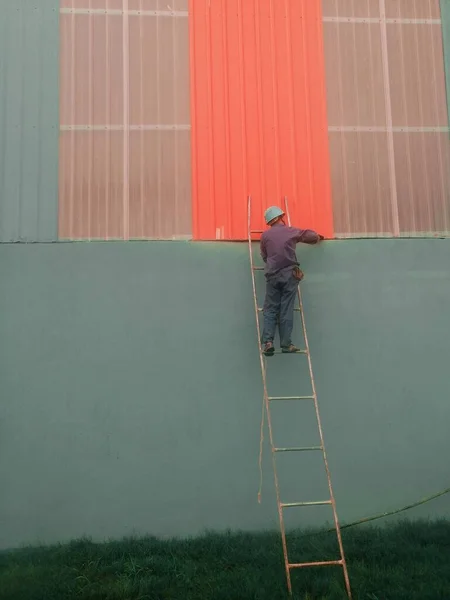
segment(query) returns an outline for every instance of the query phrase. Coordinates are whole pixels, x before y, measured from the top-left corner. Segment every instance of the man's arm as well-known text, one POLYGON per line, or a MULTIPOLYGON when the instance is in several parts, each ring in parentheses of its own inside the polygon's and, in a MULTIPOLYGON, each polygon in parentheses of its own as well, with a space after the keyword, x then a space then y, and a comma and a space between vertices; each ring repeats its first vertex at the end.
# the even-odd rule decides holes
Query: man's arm
POLYGON ((260 250, 261 256, 264 262, 266 263, 267 261, 267 254, 264 237, 261 237, 260 244, 260 250))
POLYGON ((296 243, 317 244, 325 238, 323 236, 312 230, 307 229, 305 230, 294 228, 295 232, 295 239, 296 243))

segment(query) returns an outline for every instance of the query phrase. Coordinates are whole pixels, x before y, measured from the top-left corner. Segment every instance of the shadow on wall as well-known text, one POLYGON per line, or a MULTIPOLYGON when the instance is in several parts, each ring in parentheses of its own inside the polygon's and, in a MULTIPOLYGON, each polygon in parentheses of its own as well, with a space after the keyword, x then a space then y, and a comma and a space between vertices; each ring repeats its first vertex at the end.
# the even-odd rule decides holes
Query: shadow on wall
MULTIPOLYGON (((0 375, 2 404, 0 426, 0 474, 3 489, 0 499, 0 548, 38 541, 61 541, 86 534, 98 539, 148 533, 164 536, 194 534, 206 528, 263 529, 277 526, 270 461, 265 453, 263 505, 257 505, 259 432, 262 391, 247 250, 246 244, 224 244, 153 242, 0 246, 0 375)), ((374 240, 325 243, 321 248, 300 248, 306 278, 302 290, 323 422, 339 513, 343 521, 404 504, 448 485, 449 422, 450 412, 448 381, 450 272, 448 266, 449 240, 374 240)), ((317 457, 282 456, 279 463, 283 501, 319 500, 326 492, 324 474, 317 457)), ((274 414, 275 440, 279 445, 314 443, 316 434, 311 406, 278 407, 274 414)), ((304 357, 290 356, 269 364, 269 385, 281 395, 307 393, 304 357)), ((332 519, 328 507, 296 512, 288 526, 321 524, 332 519)), ((444 498, 408 516, 449 515, 448 501, 444 498)))

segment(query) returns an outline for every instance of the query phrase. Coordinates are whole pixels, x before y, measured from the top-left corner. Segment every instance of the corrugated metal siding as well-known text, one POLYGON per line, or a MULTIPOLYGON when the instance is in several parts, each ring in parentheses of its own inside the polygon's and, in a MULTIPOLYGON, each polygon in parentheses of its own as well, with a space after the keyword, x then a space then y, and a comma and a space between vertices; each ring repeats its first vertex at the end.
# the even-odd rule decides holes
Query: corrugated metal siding
POLYGON ((61 65, 60 206, 59 233, 62 239, 166 239, 191 237, 189 55, 187 0, 90 0, 61 0, 61 65))
POLYGON ((262 211, 269 205, 279 203, 285 194, 289 197, 294 220, 298 225, 317 228, 326 235, 333 234, 324 80, 323 38, 320 0, 191 0, 191 86, 193 167, 193 226, 195 239, 245 239, 247 232, 246 198, 249 193, 253 196, 254 215, 253 228, 262 228, 262 211))
POLYGON ((450 155, 439 0, 422 0, 418 2, 407 0, 323 0, 329 125, 335 229, 338 236, 416 235, 434 233, 450 233, 450 155))
POLYGON ((447 99, 447 104, 449 119, 450 123, 450 0, 441 0, 441 12, 442 24, 444 47, 444 54, 446 73, 447 99))
POLYGON ((53 241, 57 239, 58 182, 58 78, 59 74, 58 55, 59 34, 58 19, 58 0, 3 0, 1 4, 0 29, 0 242, 18 242, 53 241))

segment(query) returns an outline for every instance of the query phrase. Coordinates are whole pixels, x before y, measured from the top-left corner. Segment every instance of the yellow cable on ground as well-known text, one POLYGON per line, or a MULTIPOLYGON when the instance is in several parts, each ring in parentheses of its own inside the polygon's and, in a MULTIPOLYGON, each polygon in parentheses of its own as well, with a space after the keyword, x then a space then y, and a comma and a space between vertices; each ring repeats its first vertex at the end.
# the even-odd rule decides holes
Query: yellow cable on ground
MULTIPOLYGON (((372 516, 361 519, 341 526, 341 530, 346 529, 351 527, 369 522, 397 514, 416 507, 442 496, 450 492, 450 488, 448 488, 430 496, 424 498, 412 504, 410 504, 399 509, 382 513, 372 516)), ((329 529, 324 532, 333 532, 336 530, 333 528, 329 529)))

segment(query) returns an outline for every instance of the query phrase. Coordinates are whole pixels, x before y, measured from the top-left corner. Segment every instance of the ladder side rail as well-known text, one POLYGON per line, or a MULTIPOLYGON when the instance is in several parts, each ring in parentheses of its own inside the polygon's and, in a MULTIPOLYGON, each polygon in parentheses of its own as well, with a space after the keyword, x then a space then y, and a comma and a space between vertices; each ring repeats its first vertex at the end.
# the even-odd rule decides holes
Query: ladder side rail
MULTIPOLYGON (((310 349, 305 319, 303 299, 299 284, 298 289, 298 296, 304 341, 307 352, 308 366, 310 376, 316 416, 318 427, 320 443, 322 447, 324 461, 332 509, 339 549, 341 557, 344 574, 345 583, 349 599, 351 600, 351 590, 342 537, 337 511, 335 498, 332 485, 331 474, 328 461, 324 439, 323 430, 318 403, 316 387, 312 364, 310 349)), ((286 216, 287 216, 288 225, 291 226, 291 222, 288 203, 288 199, 285 195, 284 199, 286 216)))
POLYGON ((248 196, 248 241, 253 293, 256 324, 258 340, 258 345, 263 386, 263 410, 261 427, 263 427, 264 411, 266 412, 269 434, 269 439, 271 450, 278 513, 280 525, 283 551, 288 590, 290 595, 292 594, 292 587, 290 570, 287 547, 286 535, 283 510, 281 501, 278 477, 275 455, 275 448, 267 388, 267 383, 265 361, 262 351, 261 342, 261 330, 259 320, 259 316, 256 287, 254 264, 252 246, 251 219, 251 196, 248 196))

